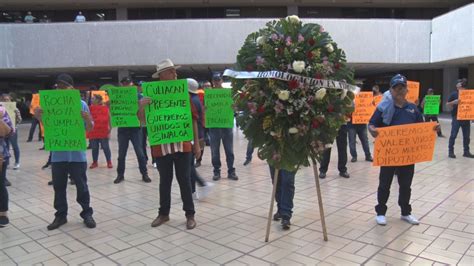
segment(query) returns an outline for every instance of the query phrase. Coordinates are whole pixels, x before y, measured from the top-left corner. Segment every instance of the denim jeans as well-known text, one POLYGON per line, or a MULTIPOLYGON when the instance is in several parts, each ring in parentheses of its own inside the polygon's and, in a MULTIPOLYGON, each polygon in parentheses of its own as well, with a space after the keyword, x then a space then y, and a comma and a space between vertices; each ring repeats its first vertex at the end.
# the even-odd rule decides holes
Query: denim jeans
POLYGON ((0 175, 0 212, 4 212, 8 211, 9 198, 8 191, 6 185, 6 174, 9 161, 9 158, 5 158, 5 160, 2 165, 0 175))
POLYGON ((356 138, 356 134, 358 136, 363 148, 365 155, 366 158, 370 158, 371 156, 368 140, 367 133, 367 125, 365 124, 356 124, 348 123, 348 134, 350 153, 353 158, 357 158, 356 138))
POLYGON ((108 138, 105 138, 101 139, 91 139, 90 142, 92 150, 93 163, 98 161, 99 153, 99 143, 102 148, 107 162, 111 161, 111 151, 109 145, 109 140, 108 138))
POLYGON ((67 217, 68 207, 66 192, 67 188, 68 176, 70 176, 75 182, 77 193, 76 201, 81 205, 82 209, 80 216, 84 218, 92 216, 93 212, 92 208, 90 206, 90 196, 87 181, 87 177, 86 173, 87 167, 87 162, 52 162, 52 176, 55 195, 54 196, 54 207, 56 210, 55 217, 67 217))
POLYGON ((454 118, 452 120, 451 127, 451 132, 449 140, 449 153, 454 153, 454 145, 460 128, 462 129, 463 137, 463 149, 465 154, 470 152, 470 146, 469 148, 470 140, 470 121, 466 120, 462 120, 460 121, 454 118))
MULTIPOLYGON (((28 139, 28 141, 30 141, 34 138, 33 137, 36 127, 37 126, 39 125, 39 121, 35 118, 33 116, 30 129, 28 139)), ((39 127, 38 138, 38 140, 41 140, 41 127, 39 127)))
MULTIPOLYGON (((294 196, 295 192, 295 176, 296 172, 292 172, 282 169, 279 170, 277 189, 275 195, 275 199, 277 203, 277 211, 281 216, 289 219, 292 217, 293 201, 294 196)), ((275 170, 271 165, 270 167, 270 171, 272 183, 274 178, 275 170)))
POLYGON ((377 196, 378 204, 375 208, 377 215, 385 215, 387 210, 386 204, 388 200, 390 193, 390 189, 394 174, 396 173, 397 175, 399 186, 399 194, 398 203, 401 208, 401 215, 405 216, 411 214, 412 209, 410 203, 409 205, 411 194, 411 186, 414 174, 415 165, 406 165, 408 166, 386 167, 381 167, 379 177, 379 183, 377 196))
MULTIPOLYGON (((338 136, 336 138, 336 142, 338 153, 338 170, 342 173, 347 172, 347 166, 346 168, 347 160, 347 141, 348 137, 347 136, 348 134, 347 125, 342 125, 338 132, 338 136)), ((327 172, 330 161, 331 153, 331 148, 329 148, 324 151, 323 156, 320 167, 319 169, 321 173, 325 173, 327 172)))
POLYGON ((221 139, 223 144, 225 152, 228 171, 229 175, 230 174, 235 172, 234 164, 233 141, 233 128, 214 128, 209 130, 210 141, 211 151, 212 163, 214 170, 214 174, 220 174, 221 169, 220 152, 220 147, 221 139))
POLYGON ((249 140, 248 143, 246 153, 246 160, 252 161, 250 160, 252 160, 252 156, 254 151, 254 148, 251 140, 249 140))
POLYGON ((16 132, 10 136, 11 137, 5 139, 8 151, 10 148, 10 143, 14 152, 15 164, 19 164, 20 162, 20 151, 18 143, 18 131, 14 131, 16 132))
POLYGON ((118 158, 117 173, 119 176, 123 176, 125 172, 125 161, 129 144, 129 141, 131 141, 135 151, 136 156, 138 161, 140 172, 143 175, 147 174, 146 162, 144 154, 142 148, 142 130, 139 128, 118 128, 118 146, 119 144, 118 153, 118 158))
POLYGON ((193 153, 191 158, 190 165, 190 174, 192 191, 193 194, 196 190, 196 181, 200 187, 201 187, 205 186, 205 182, 203 178, 200 176, 195 167, 195 157, 193 153))
POLYGON ((190 169, 191 153, 185 153, 179 152, 156 158, 157 168, 160 175, 160 182, 159 186, 160 198, 160 202, 159 215, 169 215, 171 204, 171 189, 173 177, 173 165, 176 172, 176 176, 180 189, 181 197, 183 204, 183 208, 186 216, 194 216, 195 212, 191 189, 190 169))

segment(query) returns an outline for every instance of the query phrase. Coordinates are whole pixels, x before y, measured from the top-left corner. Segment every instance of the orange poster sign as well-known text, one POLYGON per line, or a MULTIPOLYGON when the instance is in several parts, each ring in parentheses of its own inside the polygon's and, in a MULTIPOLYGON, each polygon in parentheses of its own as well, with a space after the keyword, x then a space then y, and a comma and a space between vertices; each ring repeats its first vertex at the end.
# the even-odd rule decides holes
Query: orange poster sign
POLYGON ((102 96, 103 102, 104 103, 109 102, 109 98, 107 92, 105 91, 91 91, 91 98, 95 96, 96 95, 98 95, 102 96))
POLYGON ((30 106, 30 114, 34 115, 34 110, 38 107, 40 107, 40 99, 39 94, 32 94, 32 98, 30 106))
POLYGON ((466 90, 459 90, 459 101, 457 117, 458 120, 474 120, 474 90, 470 90, 464 89, 466 90))
POLYGON ((372 116, 375 110, 375 106, 373 104, 373 100, 374 100, 372 92, 359 92, 355 97, 354 101, 355 103, 355 109, 352 115, 352 123, 355 124, 368 124, 370 119, 372 116))
POLYGON ((434 129, 436 122, 425 122, 403 125, 378 128, 378 135, 375 139, 373 166, 401 166, 414 164, 419 162, 432 161, 436 138, 436 132, 434 129))
POLYGON ((374 96, 373 101, 375 107, 377 107, 378 104, 382 101, 383 95, 376 95, 378 96, 374 96))
POLYGON ((406 97, 407 101, 417 104, 419 102, 417 102, 419 98, 420 83, 415 81, 407 81, 407 86, 408 92, 406 97))

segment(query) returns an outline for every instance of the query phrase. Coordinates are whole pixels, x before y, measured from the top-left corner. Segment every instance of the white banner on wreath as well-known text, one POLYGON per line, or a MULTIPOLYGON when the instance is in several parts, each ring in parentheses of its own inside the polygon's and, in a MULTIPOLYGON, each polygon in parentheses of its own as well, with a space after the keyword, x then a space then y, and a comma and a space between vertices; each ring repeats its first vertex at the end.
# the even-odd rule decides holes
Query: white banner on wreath
POLYGON ((223 76, 226 76, 238 79, 252 79, 267 78, 283 80, 288 81, 295 80, 313 87, 321 88, 338 89, 345 89, 358 93, 361 89, 357 86, 352 85, 345 82, 332 80, 318 79, 311 78, 286 72, 276 71, 265 71, 261 72, 255 71, 251 72, 243 71, 236 71, 228 69, 224 71, 223 76))

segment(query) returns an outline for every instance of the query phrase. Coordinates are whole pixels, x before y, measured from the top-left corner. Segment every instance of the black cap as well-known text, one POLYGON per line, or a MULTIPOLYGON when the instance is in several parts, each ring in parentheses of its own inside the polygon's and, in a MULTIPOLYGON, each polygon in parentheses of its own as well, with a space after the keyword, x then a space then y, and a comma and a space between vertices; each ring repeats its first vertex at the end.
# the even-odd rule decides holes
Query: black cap
POLYGON ((213 72, 212 79, 213 80, 222 80, 222 74, 219 72, 215 72, 214 74, 213 72))
POLYGON ((60 74, 59 74, 56 79, 56 83, 61 83, 68 86, 74 86, 74 82, 72 77, 68 74, 64 73, 60 74))

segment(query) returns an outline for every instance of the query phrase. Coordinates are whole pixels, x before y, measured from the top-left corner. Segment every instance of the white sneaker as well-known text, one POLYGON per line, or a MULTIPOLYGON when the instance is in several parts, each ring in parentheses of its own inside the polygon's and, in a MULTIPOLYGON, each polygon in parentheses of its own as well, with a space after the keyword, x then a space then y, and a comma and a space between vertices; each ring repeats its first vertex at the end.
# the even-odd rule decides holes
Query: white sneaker
POLYGON ((200 199, 206 198, 211 191, 213 186, 214 186, 214 183, 208 182, 206 182, 205 186, 201 187, 199 187, 198 186, 199 194, 200 199))
POLYGON ((156 168, 157 168, 157 164, 155 163, 153 163, 153 167, 156 168))
POLYGON ((417 218, 412 215, 409 215, 405 216, 401 216, 401 220, 403 220, 413 225, 419 225, 419 220, 418 222, 417 218))
POLYGON ((383 215, 377 215, 376 217, 376 221, 378 225, 380 225, 385 226, 387 224, 386 217, 383 215))
POLYGON ((197 191, 192 194, 193 200, 199 200, 199 196, 197 191))
POLYGON ((18 163, 14 165, 13 170, 16 170, 20 168, 20 164, 18 163))

